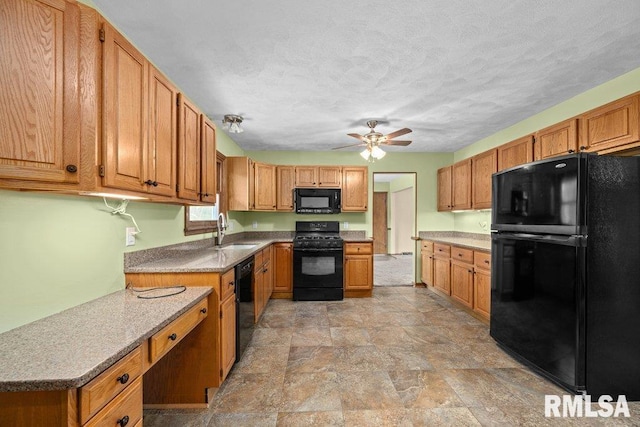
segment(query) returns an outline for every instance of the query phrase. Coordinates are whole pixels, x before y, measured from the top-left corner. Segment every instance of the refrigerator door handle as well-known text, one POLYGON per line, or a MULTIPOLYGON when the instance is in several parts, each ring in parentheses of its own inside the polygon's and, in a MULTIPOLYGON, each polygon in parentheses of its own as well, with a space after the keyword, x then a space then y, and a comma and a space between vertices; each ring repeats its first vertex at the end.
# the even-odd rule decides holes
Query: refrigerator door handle
POLYGON ((580 235, 568 235, 564 236, 558 235, 547 235, 523 233, 493 233, 494 238, 503 239, 509 239, 524 240, 554 244, 559 244, 569 246, 586 246, 586 236, 580 235))

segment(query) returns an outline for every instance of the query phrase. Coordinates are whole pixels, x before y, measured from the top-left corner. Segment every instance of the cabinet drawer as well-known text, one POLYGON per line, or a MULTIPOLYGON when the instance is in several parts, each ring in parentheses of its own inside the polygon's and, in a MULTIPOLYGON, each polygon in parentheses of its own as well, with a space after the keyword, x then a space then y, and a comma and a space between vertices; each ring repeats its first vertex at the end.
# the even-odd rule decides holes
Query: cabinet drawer
POLYGON ((85 427, 102 426, 109 427, 123 425, 133 426, 141 420, 143 411, 142 386, 142 378, 140 377, 115 398, 95 416, 89 420, 85 427))
POLYGON ((448 245, 438 243, 434 243, 433 248, 434 246, 434 256, 441 258, 449 258, 450 256, 451 251, 451 247, 448 245))
POLYGON ((472 264, 474 260, 473 254, 474 252, 473 250, 457 247, 453 246, 455 247, 451 247, 451 259, 461 262, 472 264))
POLYGON ((230 295, 234 293, 235 287, 235 273, 234 269, 232 269, 222 275, 220 281, 220 302, 225 301, 230 295))
POLYGON ((190 331, 207 316, 208 307, 206 297, 204 299, 168 325, 160 331, 153 335, 150 339, 150 359, 153 364, 162 356, 177 344, 190 331))
POLYGON ((138 347, 84 386, 80 390, 80 417, 81 423, 84 423, 108 403, 114 397, 141 375, 142 371, 142 350, 138 347))
POLYGON ((431 241, 427 241, 423 240, 421 244, 421 250, 422 252, 426 252, 433 253, 434 249, 434 243, 431 241))
POLYGON ((372 254, 373 250, 373 247, 371 243, 346 243, 345 246, 345 255, 363 255, 372 254))
POLYGON ((262 268, 263 262, 263 251, 258 251, 254 256, 254 271, 258 272, 257 271, 262 268))
POLYGON ((476 268, 490 270, 491 266, 491 255, 490 253, 482 252, 476 252, 478 251, 474 252, 474 264, 476 268))
POLYGON ((271 259, 271 246, 269 246, 269 247, 263 250, 262 251, 262 263, 265 264, 271 259))

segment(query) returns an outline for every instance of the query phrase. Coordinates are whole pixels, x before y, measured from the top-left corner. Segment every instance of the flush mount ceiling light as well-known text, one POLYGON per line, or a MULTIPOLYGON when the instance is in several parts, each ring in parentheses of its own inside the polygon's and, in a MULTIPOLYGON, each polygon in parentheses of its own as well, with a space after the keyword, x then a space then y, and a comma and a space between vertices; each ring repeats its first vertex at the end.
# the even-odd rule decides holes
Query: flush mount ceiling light
POLYGON ((222 121, 223 129, 231 133, 242 133, 243 131, 240 125, 243 121, 243 117, 237 115, 229 114, 225 115, 222 121))
POLYGON ((381 149, 378 145, 372 143, 368 143, 366 147, 360 154, 363 158, 369 162, 373 162, 376 160, 382 159, 387 153, 381 149))

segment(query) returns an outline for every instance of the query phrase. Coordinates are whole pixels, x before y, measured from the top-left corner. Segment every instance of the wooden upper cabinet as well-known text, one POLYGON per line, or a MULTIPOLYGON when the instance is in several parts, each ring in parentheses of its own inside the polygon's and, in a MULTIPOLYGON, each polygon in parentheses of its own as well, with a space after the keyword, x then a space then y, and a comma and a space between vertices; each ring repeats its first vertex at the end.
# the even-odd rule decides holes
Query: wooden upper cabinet
POLYGON ((452 166, 448 166, 443 168, 438 169, 437 174, 437 184, 438 188, 437 197, 437 211, 450 211, 452 208, 452 194, 451 190, 452 186, 452 166))
POLYGON ((149 192, 155 194, 174 196, 176 187, 177 137, 177 89, 154 67, 149 65, 149 140, 147 150, 147 173, 145 181, 149 192))
POLYGON ((276 179, 277 183, 276 194, 277 198, 276 205, 276 210, 289 211, 293 211, 293 191, 295 187, 295 166, 276 166, 276 179))
POLYGON ((569 154, 577 152, 578 147, 578 119, 570 119, 538 131, 536 134, 534 146, 534 160, 540 160, 556 156, 569 154))
POLYGON ((497 149, 492 149, 472 157, 472 209, 480 209, 491 208, 492 200, 492 174, 497 172, 497 149))
POLYGON ((255 210, 276 210, 276 167, 273 165, 256 162, 254 164, 255 172, 255 198, 253 206, 255 210))
POLYGON ((343 167, 342 196, 341 194, 342 204, 341 210, 346 212, 351 211, 366 211, 368 202, 368 167, 343 167))
POLYGON ((104 101, 103 124, 103 161, 105 172, 103 182, 104 186, 136 191, 146 191, 144 182, 147 178, 148 155, 147 151, 148 109, 148 61, 140 52, 109 24, 105 23, 103 27, 104 31, 103 54, 103 97, 104 101))
POLYGON ((202 113, 200 117, 201 135, 201 183, 200 181, 201 189, 200 200, 206 203, 215 204, 216 200, 217 187, 216 156, 216 129, 213 123, 202 113))
POLYGON ((339 188, 341 187, 342 179, 342 168, 333 166, 329 167, 325 166, 318 166, 318 187, 339 188))
POLYGON ((470 158, 456 163, 452 166, 452 201, 453 209, 458 210, 471 209, 471 196, 472 184, 471 180, 472 166, 472 161, 470 158))
POLYGON ((200 179, 201 175, 200 164, 201 149, 200 128, 200 113, 196 106, 189 101, 181 94, 179 94, 178 127, 178 198, 195 201, 199 201, 200 193, 200 179))
POLYGON ((253 161, 248 157, 227 157, 226 162, 227 171, 228 209, 234 211, 248 211, 253 209, 255 186, 253 161))
POLYGON ((79 182, 80 155, 79 72, 79 7, 74 3, 62 1, 13 0, 0 2, 0 78, 3 84, 0 93, 0 178, 12 178, 35 181, 73 184, 79 182))
POLYGON ((317 173, 318 175, 318 168, 315 166, 295 166, 295 187, 316 187, 318 180, 317 173))
POLYGON ((584 151, 605 153, 629 144, 637 145, 640 139, 639 128, 640 115, 639 104, 640 95, 636 94, 610 103, 590 111, 580 116, 579 150, 584 151))
POLYGON ((533 135, 529 135, 522 138, 512 141, 497 148, 498 152, 498 171, 503 170, 533 161, 533 135))

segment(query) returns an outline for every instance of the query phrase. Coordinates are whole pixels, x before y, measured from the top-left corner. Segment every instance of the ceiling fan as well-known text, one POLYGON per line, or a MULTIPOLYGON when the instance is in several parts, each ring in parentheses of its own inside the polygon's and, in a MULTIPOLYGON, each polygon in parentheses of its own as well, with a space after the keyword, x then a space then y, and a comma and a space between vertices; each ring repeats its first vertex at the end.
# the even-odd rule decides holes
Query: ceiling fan
POLYGON ((381 145, 398 146, 408 146, 413 141, 401 140, 393 140, 393 138, 410 133, 412 129, 404 128, 385 135, 374 130, 378 123, 376 120, 369 120, 366 125, 371 129, 367 134, 363 135, 355 133, 350 133, 347 135, 362 141, 359 143, 333 148, 334 150, 357 146, 364 146, 365 148, 360 154, 364 159, 371 161, 383 158, 386 154, 380 147, 381 145))

